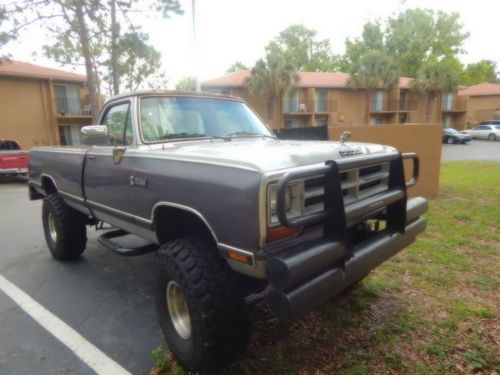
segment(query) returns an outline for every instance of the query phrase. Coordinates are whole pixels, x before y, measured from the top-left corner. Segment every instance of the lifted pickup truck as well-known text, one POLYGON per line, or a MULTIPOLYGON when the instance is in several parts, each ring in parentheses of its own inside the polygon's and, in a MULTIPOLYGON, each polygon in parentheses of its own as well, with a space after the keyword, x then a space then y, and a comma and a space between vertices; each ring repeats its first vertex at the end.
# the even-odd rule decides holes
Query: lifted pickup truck
POLYGON ((117 96, 106 102, 99 118, 99 124, 82 128, 86 146, 33 148, 30 157, 30 199, 44 198, 42 218, 46 241, 54 259, 65 260, 78 257, 86 247, 86 226, 106 222, 115 227, 98 238, 102 245, 122 255, 135 255, 156 251, 155 301, 159 322, 171 350, 180 363, 190 371, 214 370, 234 359, 244 346, 248 330, 245 297, 249 290, 268 299, 270 306, 280 317, 299 314, 331 298, 367 275, 372 269, 410 244, 427 224, 421 216, 428 209, 424 198, 407 199, 407 188, 415 183, 418 176, 418 157, 414 154, 402 154, 391 146, 347 142, 348 134, 344 134, 340 142, 300 141, 280 141, 244 102, 237 98, 210 94, 151 91, 117 96), (144 246, 126 248, 117 244, 114 238, 132 233, 148 241, 144 246), (413 160, 412 179, 405 181, 403 159, 413 160))

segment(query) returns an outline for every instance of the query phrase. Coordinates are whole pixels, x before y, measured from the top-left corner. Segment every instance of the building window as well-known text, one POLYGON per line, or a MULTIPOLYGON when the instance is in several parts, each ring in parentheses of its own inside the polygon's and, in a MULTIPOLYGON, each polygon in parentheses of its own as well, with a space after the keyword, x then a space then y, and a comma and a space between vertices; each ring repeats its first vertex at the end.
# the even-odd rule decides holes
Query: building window
POLYGON ((371 99, 371 106, 372 112, 379 112, 383 110, 384 92, 380 90, 376 90, 378 91, 373 92, 371 99))
POLYGON ((452 109, 453 96, 452 93, 444 93, 442 99, 442 110, 448 111, 452 109))
POLYGON ((64 125, 59 127, 59 136, 61 145, 77 145, 81 144, 81 134, 80 130, 85 125, 64 125))
POLYGON ((316 90, 315 93, 315 112, 327 112, 327 91, 325 90, 316 90))
POLYGON ((450 115, 446 115, 442 117, 443 127, 448 128, 452 127, 452 117, 450 115))
POLYGON ((292 89, 285 94, 284 99, 283 106, 283 110, 285 113, 294 112, 299 112, 299 91, 295 89, 292 89))
POLYGON ((71 85, 61 85, 57 84, 59 85, 54 85, 55 96, 56 112, 60 114, 77 114, 81 113, 80 89, 79 86, 71 85))
POLYGON ((407 113, 400 113, 399 116, 398 122, 401 124, 407 123, 408 122, 408 118, 407 113))
POLYGON ((287 128, 296 128, 305 127, 305 124, 303 120, 301 119, 285 119, 284 123, 284 127, 287 128))
POLYGON ((315 120, 314 126, 318 126, 316 127, 323 126, 327 126, 328 124, 328 118, 326 117, 316 117, 315 120))
POLYGON ((381 124, 382 124, 382 121, 380 117, 371 117, 370 122, 370 124, 374 125, 381 124))

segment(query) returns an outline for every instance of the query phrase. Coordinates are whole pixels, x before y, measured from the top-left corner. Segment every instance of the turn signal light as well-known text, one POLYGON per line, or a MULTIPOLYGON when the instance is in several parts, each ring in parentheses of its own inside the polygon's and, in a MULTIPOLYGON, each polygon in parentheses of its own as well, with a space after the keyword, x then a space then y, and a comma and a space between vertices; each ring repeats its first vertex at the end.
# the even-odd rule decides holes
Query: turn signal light
POLYGON ((268 228, 267 235, 267 242, 272 242, 297 234, 300 230, 300 228, 289 227, 281 226, 280 226, 272 228, 268 228))
POLYGON ((251 256, 246 255, 236 252, 228 250, 227 253, 228 258, 232 259, 233 260, 247 264, 252 265, 252 260, 251 256))

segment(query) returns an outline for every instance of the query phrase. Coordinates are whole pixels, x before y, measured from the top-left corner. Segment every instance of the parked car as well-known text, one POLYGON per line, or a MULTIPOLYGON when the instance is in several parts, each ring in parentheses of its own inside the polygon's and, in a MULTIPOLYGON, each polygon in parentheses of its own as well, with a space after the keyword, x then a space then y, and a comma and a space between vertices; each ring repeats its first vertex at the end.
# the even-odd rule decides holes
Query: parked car
POLYGON ((86 249, 87 226, 106 222, 117 228, 100 235, 99 243, 120 255, 128 256, 156 252, 157 269, 144 272, 155 272, 154 295, 159 322, 172 353, 187 370, 193 372, 214 370, 228 363, 243 349, 248 328, 245 296, 267 298, 276 315, 286 317, 302 313, 330 299, 363 278, 373 269, 412 243, 425 228, 426 199, 419 197, 408 198, 407 188, 414 185, 418 177, 419 163, 417 154, 402 154, 393 147, 375 144, 348 142, 349 133, 344 133, 339 142, 297 141, 279 140, 258 116, 240 99, 222 95, 150 91, 118 96, 107 101, 99 116, 98 125, 82 127, 86 145, 71 147, 36 147, 30 152, 30 199, 43 199, 42 220, 47 246, 55 259, 64 260, 76 258, 86 249), (147 245, 130 248, 113 240, 130 232, 148 241, 147 245), (412 178, 406 182, 402 163, 406 159, 413 161, 412 178))
POLYGON ((28 173, 29 153, 26 151, 22 151, 21 148, 17 142, 12 140, 0 140, 0 176, 16 176, 25 175, 28 173))
POLYGON ((462 133, 470 135, 473 139, 485 139, 494 141, 495 140, 500 140, 500 124, 494 123, 499 120, 489 120, 491 121, 486 121, 477 126, 472 129, 463 131, 462 133))
POLYGON ((465 134, 458 131, 452 128, 444 128, 443 131, 442 135, 442 139, 443 143, 454 144, 454 143, 458 143, 465 144, 466 142, 470 142, 472 138, 469 134, 465 134))

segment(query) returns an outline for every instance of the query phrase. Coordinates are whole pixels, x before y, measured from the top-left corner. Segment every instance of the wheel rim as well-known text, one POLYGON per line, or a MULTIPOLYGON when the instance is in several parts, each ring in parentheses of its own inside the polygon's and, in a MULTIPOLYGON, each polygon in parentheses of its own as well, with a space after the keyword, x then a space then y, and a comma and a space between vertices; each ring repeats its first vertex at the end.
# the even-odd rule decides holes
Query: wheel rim
POLYGON ((454 142, 452 138, 448 138, 448 144, 453 144, 454 142))
POLYGON ((49 213, 48 216, 48 226, 50 237, 53 242, 57 242, 57 232, 56 228, 54 215, 51 213, 49 213))
POLYGON ((191 334, 191 322, 189 312, 183 290, 175 281, 171 280, 167 285, 166 292, 166 301, 171 320, 176 331, 183 339, 189 338, 191 334))

